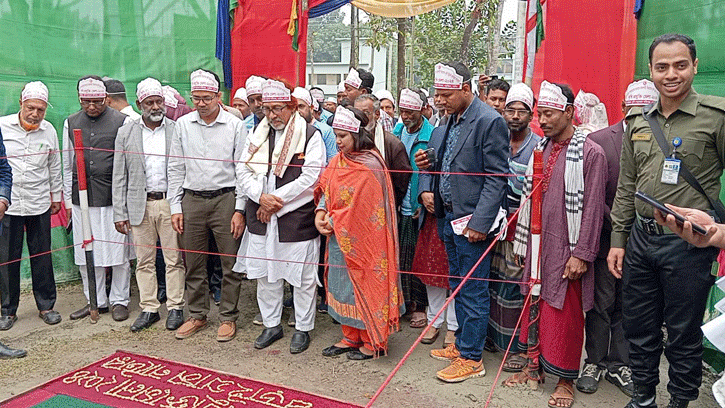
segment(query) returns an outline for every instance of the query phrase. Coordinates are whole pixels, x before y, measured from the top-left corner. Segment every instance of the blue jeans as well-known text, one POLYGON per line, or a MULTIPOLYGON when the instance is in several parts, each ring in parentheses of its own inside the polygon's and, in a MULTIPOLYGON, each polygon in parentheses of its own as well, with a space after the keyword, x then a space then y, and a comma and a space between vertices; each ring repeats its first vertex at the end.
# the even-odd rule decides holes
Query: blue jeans
MULTIPOLYGON (((490 297, 488 287, 488 281, 474 280, 468 280, 455 298, 455 309, 459 327, 456 333, 456 346, 463 358, 478 361, 482 360, 482 352, 487 331, 490 308, 490 297)), ((491 238, 471 244, 465 236, 454 234, 450 223, 454 218, 452 213, 446 212, 445 219, 438 219, 438 229, 439 235, 445 246, 448 258, 450 276, 464 277, 481 257, 491 242, 491 238)), ((491 260, 490 253, 479 265, 470 277, 474 278, 488 278, 491 260)), ((451 289, 455 290, 463 279, 451 278, 450 283, 451 289)))

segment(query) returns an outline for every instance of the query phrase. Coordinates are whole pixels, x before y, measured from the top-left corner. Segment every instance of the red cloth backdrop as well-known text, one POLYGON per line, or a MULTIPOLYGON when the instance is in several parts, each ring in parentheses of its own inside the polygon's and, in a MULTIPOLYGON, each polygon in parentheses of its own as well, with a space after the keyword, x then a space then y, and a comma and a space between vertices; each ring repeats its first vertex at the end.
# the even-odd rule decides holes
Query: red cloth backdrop
POLYGON ((550 82, 564 82, 571 86, 575 95, 580 89, 597 95, 606 106, 610 125, 622 119, 621 105, 627 86, 634 78, 637 32, 633 9, 635 0, 612 1, 588 0, 558 0, 546 2, 545 31, 545 38, 536 56, 534 71, 533 88, 537 96, 541 82, 545 79, 550 82))
MULTIPOLYGON (((308 13, 301 11, 302 0, 297 0, 299 29, 299 52, 295 52, 292 46, 293 38, 287 32, 293 0, 239 0, 239 5, 234 11, 234 26, 231 32, 231 53, 234 90, 232 96, 238 87, 243 87, 248 77, 252 75, 259 75, 273 78, 280 77, 285 79, 295 86, 304 86, 306 82, 307 32, 308 13)), ((313 0, 309 2, 311 7, 321 2, 313 0)))

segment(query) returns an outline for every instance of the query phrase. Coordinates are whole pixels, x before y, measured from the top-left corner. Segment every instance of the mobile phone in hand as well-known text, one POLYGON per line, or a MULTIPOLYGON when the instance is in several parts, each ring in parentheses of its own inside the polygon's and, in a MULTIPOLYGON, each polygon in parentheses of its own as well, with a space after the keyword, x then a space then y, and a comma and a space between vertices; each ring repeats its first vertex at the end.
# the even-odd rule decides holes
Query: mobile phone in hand
MULTIPOLYGON (((639 199, 652 206, 658 210, 665 215, 669 214, 673 215, 675 219, 678 224, 682 225, 686 220, 683 216, 675 212, 647 194, 637 191, 635 194, 635 198, 639 199)), ((706 236, 707 232, 704 227, 697 224, 691 222, 693 231, 706 236)))
POLYGON ((437 160, 437 157, 435 149, 431 147, 425 150, 426 157, 430 166, 436 165, 435 164, 437 160))

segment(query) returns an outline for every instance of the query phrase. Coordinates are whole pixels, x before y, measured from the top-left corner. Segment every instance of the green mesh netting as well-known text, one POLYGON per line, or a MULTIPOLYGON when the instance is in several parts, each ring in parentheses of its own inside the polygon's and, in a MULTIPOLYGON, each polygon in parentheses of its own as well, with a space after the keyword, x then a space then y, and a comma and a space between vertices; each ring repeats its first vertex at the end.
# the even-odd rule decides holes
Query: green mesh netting
MULTIPOLYGON (((178 89, 182 95, 188 98, 190 72, 200 67, 210 69, 221 75, 221 64, 215 57, 217 0, 0 0, 0 24, 3 28, 3 38, 0 42, 0 114, 5 115, 17 112, 20 92, 24 84, 30 81, 41 80, 48 86, 53 107, 48 109, 46 117, 60 133, 64 118, 79 109, 76 90, 77 81, 82 75, 93 74, 120 79, 126 86, 128 100, 133 106, 136 84, 147 76, 152 76, 178 89)), ((53 255, 56 278, 59 282, 77 279, 79 273, 73 264, 72 251, 53 255)), ((70 242, 63 229, 59 228, 52 233, 54 249, 70 242)), ((25 286, 30 275, 27 260, 21 269, 25 286)))

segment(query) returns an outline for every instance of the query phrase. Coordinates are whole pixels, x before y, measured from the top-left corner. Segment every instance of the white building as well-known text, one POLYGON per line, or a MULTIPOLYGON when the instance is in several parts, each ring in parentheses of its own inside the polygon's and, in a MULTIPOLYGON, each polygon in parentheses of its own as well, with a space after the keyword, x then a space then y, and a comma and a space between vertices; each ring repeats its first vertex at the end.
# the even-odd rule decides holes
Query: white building
MULTIPOLYGON (((346 76, 349 71, 349 67, 351 43, 349 38, 347 39, 337 39, 340 43, 341 47, 340 57, 338 62, 323 62, 307 63, 307 82, 308 86, 318 86, 324 91, 326 96, 335 96, 337 91, 337 86, 346 76)), ((361 38, 359 50, 359 68, 371 71, 375 79, 373 91, 386 88, 388 55, 387 48, 383 48, 376 50, 364 44, 365 40, 361 38)))

